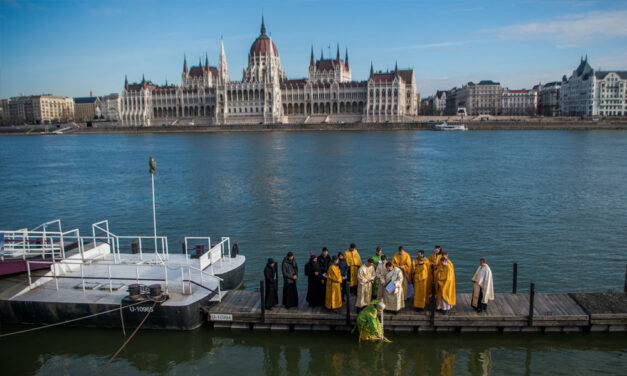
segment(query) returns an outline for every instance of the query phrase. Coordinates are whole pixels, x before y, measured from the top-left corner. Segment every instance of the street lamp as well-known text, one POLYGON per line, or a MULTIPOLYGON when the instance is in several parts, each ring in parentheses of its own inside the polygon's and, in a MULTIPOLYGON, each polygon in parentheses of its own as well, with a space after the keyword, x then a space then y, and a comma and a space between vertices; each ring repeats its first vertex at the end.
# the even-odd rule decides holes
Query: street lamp
POLYGON ((151 175, 152 189, 152 197, 153 219, 154 239, 155 253, 155 254, 158 258, 157 245, 157 240, 156 221, 155 198, 154 177, 154 173, 156 169, 156 161, 152 156, 150 157, 149 158, 149 165, 150 169, 149 171, 151 175))

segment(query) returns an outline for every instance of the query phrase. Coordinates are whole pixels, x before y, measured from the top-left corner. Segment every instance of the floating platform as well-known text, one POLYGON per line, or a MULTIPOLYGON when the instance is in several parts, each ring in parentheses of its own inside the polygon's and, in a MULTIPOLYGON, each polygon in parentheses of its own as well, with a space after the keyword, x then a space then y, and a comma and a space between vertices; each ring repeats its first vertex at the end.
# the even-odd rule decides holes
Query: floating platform
MULTIPOLYGON (((535 293, 532 322, 529 317, 530 295, 521 293, 515 294, 495 294, 495 300, 491 301, 486 312, 478 313, 471 307, 471 294, 457 294, 457 304, 451 312, 444 314, 436 311, 432 318, 429 308, 418 313, 411 305, 411 300, 405 303, 409 306, 396 313, 385 311, 384 323, 386 331, 411 332, 539 332, 551 333, 592 331, 625 332, 627 328, 627 293, 535 293)), ((256 291, 245 291, 241 290, 232 292, 219 303, 212 305, 207 311, 208 319, 216 329, 301 330, 351 330, 355 323, 357 314, 353 305, 347 315, 346 304, 336 313, 328 311, 323 307, 309 307, 306 301, 306 291, 299 291, 299 305, 290 309, 279 307, 262 312, 260 292, 256 291)), ((350 298, 354 305, 354 295, 350 298)))
POLYGON ((0 278, 0 322, 4 324, 52 324, 65 323, 84 326, 135 328, 145 319, 142 328, 158 329, 192 330, 206 322, 202 308, 222 299, 229 290, 238 288, 242 283, 245 270, 245 256, 230 254, 230 239, 226 236, 214 245, 209 237, 185 237, 182 253, 169 253, 167 237, 133 236, 119 236, 109 232, 107 220, 94 224, 91 236, 81 237, 76 229, 72 236, 78 240, 76 249, 65 251, 64 244, 69 244, 66 233, 62 233, 59 222, 59 232, 47 232, 19 230, 20 245, 0 249, 4 254, 21 255, 28 272, 0 278), (43 238, 42 245, 35 249, 28 240, 37 237, 43 238), (38 265, 43 265, 48 269, 34 271, 38 265), (45 254, 50 258, 38 257, 45 254))

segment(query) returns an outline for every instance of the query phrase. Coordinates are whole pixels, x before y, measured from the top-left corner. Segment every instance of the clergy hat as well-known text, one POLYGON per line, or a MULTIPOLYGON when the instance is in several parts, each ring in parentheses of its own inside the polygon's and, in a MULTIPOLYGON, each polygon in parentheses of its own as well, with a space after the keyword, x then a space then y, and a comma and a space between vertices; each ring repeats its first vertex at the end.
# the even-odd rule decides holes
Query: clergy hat
POLYGON ((274 263, 274 262, 273 258, 268 258, 267 263, 269 265, 274 263))
POLYGON ((317 257, 316 254, 312 253, 310 256, 311 259, 313 259, 317 257))

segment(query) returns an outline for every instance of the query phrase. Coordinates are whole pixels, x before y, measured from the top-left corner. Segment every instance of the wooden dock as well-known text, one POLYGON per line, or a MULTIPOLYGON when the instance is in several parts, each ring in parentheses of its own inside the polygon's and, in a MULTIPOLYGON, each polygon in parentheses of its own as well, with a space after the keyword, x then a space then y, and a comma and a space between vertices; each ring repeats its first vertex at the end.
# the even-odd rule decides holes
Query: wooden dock
MULTIPOLYGON (((471 294, 457 294, 457 304, 453 310, 446 315, 436 311, 433 316, 429 308, 418 313, 412 306, 411 300, 406 302, 407 307, 396 314, 385 312, 385 331, 401 332, 543 332, 550 333, 594 331, 625 332, 627 328, 627 294, 615 292, 599 293, 541 293, 495 294, 495 299, 489 304, 486 312, 478 313, 471 308, 471 294), (534 314, 529 315, 531 306, 534 314), (533 304, 529 304, 532 295, 533 304)), ((351 300, 350 313, 346 313, 346 304, 336 313, 328 311, 323 307, 310 308, 305 300, 306 292, 299 291, 299 305, 288 310, 281 306, 270 310, 261 310, 261 297, 259 291, 237 290, 228 293, 221 302, 209 307, 206 311, 208 320, 216 328, 233 329, 282 330, 352 330, 357 315, 354 305, 354 296, 351 300)))

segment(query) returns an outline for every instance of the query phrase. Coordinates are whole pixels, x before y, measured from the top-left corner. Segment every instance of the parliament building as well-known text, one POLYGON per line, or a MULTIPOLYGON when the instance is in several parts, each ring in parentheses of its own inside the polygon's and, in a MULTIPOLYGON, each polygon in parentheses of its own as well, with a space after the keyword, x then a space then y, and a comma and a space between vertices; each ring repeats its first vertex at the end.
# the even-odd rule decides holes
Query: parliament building
POLYGON ((353 122, 404 122, 418 114, 419 95, 413 69, 395 69, 384 72, 375 72, 371 63, 370 74, 367 81, 352 81, 347 49, 342 60, 338 46, 335 58, 315 58, 312 46, 307 78, 289 80, 281 66, 279 50, 268 34, 262 17, 260 34, 250 48, 247 66, 240 81, 231 81, 229 74, 223 40, 221 46, 218 67, 210 66, 207 57, 196 66, 189 66, 184 57, 181 86, 170 85, 158 86, 143 78, 141 82, 129 84, 125 78, 124 89, 120 97, 120 122, 129 126, 176 125, 282 124, 334 123, 353 122))

